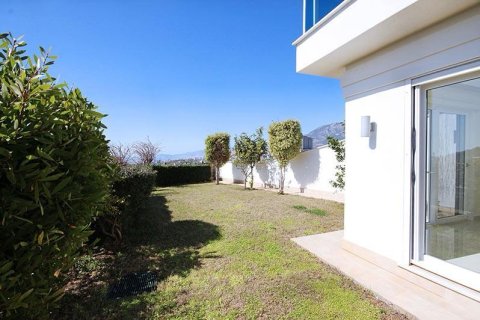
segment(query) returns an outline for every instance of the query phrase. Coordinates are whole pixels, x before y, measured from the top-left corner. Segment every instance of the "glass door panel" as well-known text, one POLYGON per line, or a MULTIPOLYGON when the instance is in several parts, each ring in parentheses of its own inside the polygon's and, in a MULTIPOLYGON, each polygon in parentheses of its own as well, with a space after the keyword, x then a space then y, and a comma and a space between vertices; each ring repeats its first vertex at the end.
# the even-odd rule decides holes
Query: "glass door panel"
POLYGON ((426 256, 430 256, 471 271, 480 273, 480 78, 478 78, 426 90, 427 118, 426 206, 425 223, 425 235, 424 252, 426 256))

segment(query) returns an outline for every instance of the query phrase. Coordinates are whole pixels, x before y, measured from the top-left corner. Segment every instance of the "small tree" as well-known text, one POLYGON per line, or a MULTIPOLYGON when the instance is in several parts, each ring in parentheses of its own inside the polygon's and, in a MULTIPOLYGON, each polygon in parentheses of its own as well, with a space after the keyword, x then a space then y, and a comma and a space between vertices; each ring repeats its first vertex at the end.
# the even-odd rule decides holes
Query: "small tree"
POLYGON ((297 156, 300 152, 302 144, 302 136, 300 123, 295 120, 285 120, 287 121, 276 122, 272 123, 269 128, 269 142, 271 154, 278 163, 280 168, 280 186, 279 194, 283 194, 284 192, 285 170, 290 161, 297 156))
POLYGON ((328 144, 330 148, 334 151, 336 155, 336 159, 339 164, 336 167, 335 180, 331 180, 330 182, 333 187, 342 190, 344 189, 345 183, 344 179, 345 175, 345 166, 344 162, 345 156, 345 148, 344 141, 341 141, 333 137, 327 137, 328 144))
POLYGON ((249 163, 245 155, 249 153, 253 148, 252 142, 250 138, 246 133, 242 133, 239 137, 234 137, 233 163, 242 173, 244 177, 244 189, 246 189, 247 181, 249 174, 249 163))
POLYGON ((244 188, 246 189, 247 180, 250 175, 250 189, 252 189, 254 181, 253 170, 256 165, 267 152, 267 144, 263 136, 263 128, 259 128, 252 136, 242 133, 239 137, 235 137, 234 154, 234 165, 240 169, 244 175, 244 188))
POLYGON ((215 170, 215 174, 216 184, 219 185, 219 168, 223 165, 229 160, 230 156, 230 135, 227 133, 217 133, 207 136, 205 143, 205 158, 215 170))
POLYGON ((139 164, 150 165, 155 161, 157 155, 160 151, 161 149, 159 145, 151 142, 147 136, 147 141, 142 142, 138 142, 133 145, 133 151, 138 158, 138 160, 139 164))
POLYGON ((123 166, 128 165, 132 157, 132 151, 129 145, 124 145, 121 143, 117 143, 119 144, 113 144, 109 146, 109 150, 110 154, 113 159, 118 165, 123 166))

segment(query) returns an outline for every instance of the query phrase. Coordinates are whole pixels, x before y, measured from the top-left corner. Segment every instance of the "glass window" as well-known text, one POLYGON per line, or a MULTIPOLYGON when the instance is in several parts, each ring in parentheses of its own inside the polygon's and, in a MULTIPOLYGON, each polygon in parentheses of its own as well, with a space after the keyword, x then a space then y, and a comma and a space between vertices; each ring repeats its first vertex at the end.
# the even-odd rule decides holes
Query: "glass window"
POLYGON ((305 0, 304 5, 305 5, 304 10, 305 15, 304 26, 304 32, 308 31, 311 27, 321 20, 324 17, 328 14, 340 4, 344 1, 342 0, 305 0))
POLYGON ((425 225, 425 254, 429 255, 469 270, 480 273, 480 78, 477 78, 426 90, 427 115, 427 191, 425 225))

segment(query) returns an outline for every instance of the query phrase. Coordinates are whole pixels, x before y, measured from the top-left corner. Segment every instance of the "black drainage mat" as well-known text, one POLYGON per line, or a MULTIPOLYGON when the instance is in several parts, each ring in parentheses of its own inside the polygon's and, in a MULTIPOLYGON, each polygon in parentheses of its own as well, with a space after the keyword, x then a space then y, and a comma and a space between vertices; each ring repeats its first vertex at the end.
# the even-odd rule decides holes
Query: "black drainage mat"
POLYGON ((111 299, 120 298, 136 295, 147 292, 150 292, 156 290, 158 281, 156 273, 148 271, 144 272, 139 272, 127 274, 118 281, 110 285, 108 289, 107 297, 111 299))

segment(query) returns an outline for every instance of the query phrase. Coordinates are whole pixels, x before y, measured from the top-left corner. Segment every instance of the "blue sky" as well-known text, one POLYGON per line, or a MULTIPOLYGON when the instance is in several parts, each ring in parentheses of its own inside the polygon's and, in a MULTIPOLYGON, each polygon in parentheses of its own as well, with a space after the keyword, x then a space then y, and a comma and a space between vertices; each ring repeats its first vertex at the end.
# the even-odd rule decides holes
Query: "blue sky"
POLYGON ((76 86, 108 116, 105 120, 107 137, 113 142, 131 143, 148 137, 162 146, 162 153, 180 153, 202 149, 206 135, 218 131, 226 131, 233 135, 243 132, 252 132, 259 126, 267 127, 273 121, 295 118, 301 122, 305 134, 321 125, 344 120, 344 105, 338 80, 295 74, 295 49, 291 44, 302 32, 302 0, 273 1, 269 0, 84 0, 59 1, 35 0, 3 0, 0 9, 0 32, 11 31, 15 36, 23 35, 31 50, 41 45, 59 57, 51 73, 72 85, 76 86))

